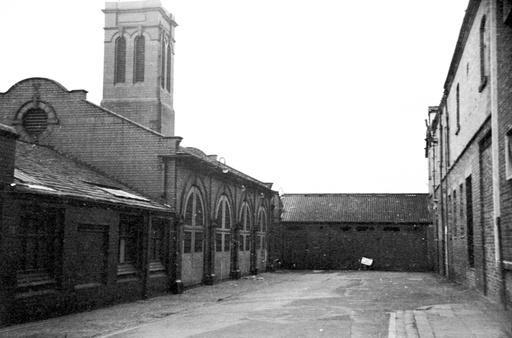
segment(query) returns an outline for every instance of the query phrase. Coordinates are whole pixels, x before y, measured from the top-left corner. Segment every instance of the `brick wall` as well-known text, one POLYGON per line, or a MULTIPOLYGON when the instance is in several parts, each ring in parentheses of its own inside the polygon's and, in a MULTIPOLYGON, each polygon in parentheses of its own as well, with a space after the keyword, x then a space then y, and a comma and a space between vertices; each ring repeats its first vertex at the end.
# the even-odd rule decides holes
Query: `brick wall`
MULTIPOLYGON (((501 216, 502 258, 507 261, 512 261, 512 180, 506 180, 506 166, 505 145, 506 135, 512 128, 512 59, 512 27, 504 24, 502 19, 503 15, 502 3, 499 1, 497 26, 498 36, 497 40, 498 48, 498 99, 499 141, 500 184, 501 216)), ((505 270, 504 273, 508 304, 512 304, 512 270, 505 270)))
POLYGON ((3 184, 9 184, 13 182, 14 170, 15 155, 15 151, 17 135, 14 129, 10 127, 0 124, 0 192, 3 184))
MULTIPOLYGON (((57 150, 91 166, 108 175, 125 183, 140 192, 157 200, 161 200, 163 193, 163 170, 159 156, 173 154, 181 138, 165 137, 120 116, 109 112, 79 97, 51 80, 32 78, 20 82, 15 85, 7 92, 0 95, 0 122, 11 126, 21 106, 32 100, 35 93, 34 84, 39 86, 38 93, 40 100, 45 102, 52 107, 58 120, 58 124, 37 140, 41 144, 51 146, 57 150)), ((22 135, 23 127, 17 124, 16 128, 22 135)))
POLYGON ((331 223, 327 224, 319 223, 304 223, 284 222, 283 226, 284 236, 283 263, 285 267, 296 269, 359 269, 361 256, 374 259, 373 269, 380 270, 425 271, 432 269, 428 259, 427 240, 429 224, 383 224, 331 223))

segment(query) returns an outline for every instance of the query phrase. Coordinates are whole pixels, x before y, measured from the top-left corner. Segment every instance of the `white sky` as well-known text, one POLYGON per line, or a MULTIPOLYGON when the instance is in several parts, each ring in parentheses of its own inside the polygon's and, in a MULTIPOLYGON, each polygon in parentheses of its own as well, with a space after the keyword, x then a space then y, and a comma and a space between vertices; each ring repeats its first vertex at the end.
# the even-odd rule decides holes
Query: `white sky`
MULTIPOLYGON (((440 103, 442 89, 468 0, 377 0, 355 1, 329 0, 162 0, 164 7, 174 14, 179 25, 176 29, 175 84, 176 135, 184 137, 183 145, 197 147, 208 153, 225 157, 228 164, 262 181, 275 183, 274 187, 282 192, 427 192, 427 164, 423 154, 427 106, 440 103)), ((34 76, 46 77, 56 80, 69 89, 87 89, 89 100, 99 104, 102 95, 104 2, 97 0, 27 0, 21 1, 1 0, 0 5, 0 29, 2 33, 0 56, 0 92, 4 92, 17 81, 34 76)))

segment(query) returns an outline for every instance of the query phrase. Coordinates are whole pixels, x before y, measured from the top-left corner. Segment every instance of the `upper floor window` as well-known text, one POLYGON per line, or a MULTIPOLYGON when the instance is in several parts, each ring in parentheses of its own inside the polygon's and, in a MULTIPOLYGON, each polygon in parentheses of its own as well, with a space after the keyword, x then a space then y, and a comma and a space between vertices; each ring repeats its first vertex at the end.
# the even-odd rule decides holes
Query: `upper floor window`
POLYGON ((194 226, 204 226, 204 206, 199 189, 197 187, 193 186, 188 193, 185 205, 185 215, 184 213, 185 221, 185 225, 194 226))
POLYGON ((116 39, 115 44, 115 49, 114 72, 114 83, 125 83, 126 61, 126 42, 125 38, 121 36, 116 39))
POLYGON ((144 82, 145 53, 145 38, 143 35, 139 35, 135 38, 134 55, 134 69, 133 82, 144 82))
POLYGON ((488 63, 487 56, 488 50, 486 43, 486 16, 484 15, 481 20, 480 27, 479 41, 480 63, 480 76, 481 82, 479 87, 479 91, 483 90, 487 82, 488 72, 488 63))
POLYGON ((226 195, 222 195, 220 199, 219 200, 216 211, 216 220, 217 226, 221 229, 230 229, 232 224, 231 217, 231 209, 226 195))
POLYGON ((460 122, 460 86, 461 85, 457 84, 456 89, 456 134, 458 134, 460 130, 461 127, 460 122))

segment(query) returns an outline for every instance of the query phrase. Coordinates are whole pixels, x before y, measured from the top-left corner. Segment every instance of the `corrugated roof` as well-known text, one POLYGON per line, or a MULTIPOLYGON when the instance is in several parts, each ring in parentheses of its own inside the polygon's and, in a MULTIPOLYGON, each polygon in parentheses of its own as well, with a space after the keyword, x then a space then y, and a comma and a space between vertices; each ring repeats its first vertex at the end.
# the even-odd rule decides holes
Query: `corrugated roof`
POLYGON ((147 209, 157 209, 163 211, 170 211, 169 207, 157 202, 152 201, 122 184, 106 176, 87 166, 65 156, 49 148, 19 141, 16 145, 15 170, 15 191, 74 198, 99 202, 105 202, 147 209))
POLYGON ((430 218, 428 209, 427 194, 286 194, 282 196, 283 206, 282 222, 354 222, 361 223, 430 223, 430 218))

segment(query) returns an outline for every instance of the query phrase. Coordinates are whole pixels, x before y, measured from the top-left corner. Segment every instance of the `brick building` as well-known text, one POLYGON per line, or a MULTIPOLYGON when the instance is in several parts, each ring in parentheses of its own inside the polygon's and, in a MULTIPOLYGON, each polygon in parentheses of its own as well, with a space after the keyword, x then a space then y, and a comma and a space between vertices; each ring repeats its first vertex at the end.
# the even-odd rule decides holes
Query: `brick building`
POLYGON ((183 287, 254 273, 266 269, 269 237, 266 232, 271 223, 278 220, 279 199, 271 188, 272 184, 259 181, 194 148, 181 146, 182 137, 174 136, 174 112, 172 107, 174 19, 156 0, 106 4, 104 94, 101 107, 88 101, 84 90, 69 90, 53 80, 42 78, 31 78, 20 81, 0 95, 1 152, 0 175, 2 182, 0 247, 10 259, 2 261, 2 280, 10 287, 0 292, 0 308, 3 316, 15 310, 20 314, 2 321, 34 318, 36 312, 43 315, 74 310, 73 303, 89 307, 171 291, 180 292, 183 287), (42 251, 46 263, 24 270, 23 256, 5 248, 17 248, 33 236, 27 229, 26 208, 34 211, 32 220, 38 219, 40 214, 53 218, 37 229, 37 237, 54 239, 42 251))
POLYGON ((511 85, 512 49, 512 1, 471 0, 468 5, 444 86, 444 93, 438 106, 429 107, 426 155, 429 161, 429 182, 430 202, 435 228, 434 264, 437 271, 461 283, 477 289, 490 298, 501 303, 511 303, 512 287, 512 182, 511 142, 512 116, 509 109, 512 105, 511 85))
POLYGON ((356 269, 361 267, 360 262, 362 257, 373 258, 373 268, 383 270, 422 271, 432 270, 428 254, 431 230, 431 225, 426 194, 284 194, 282 198, 284 207, 281 222, 283 243, 282 260, 285 267, 300 269, 356 269))

